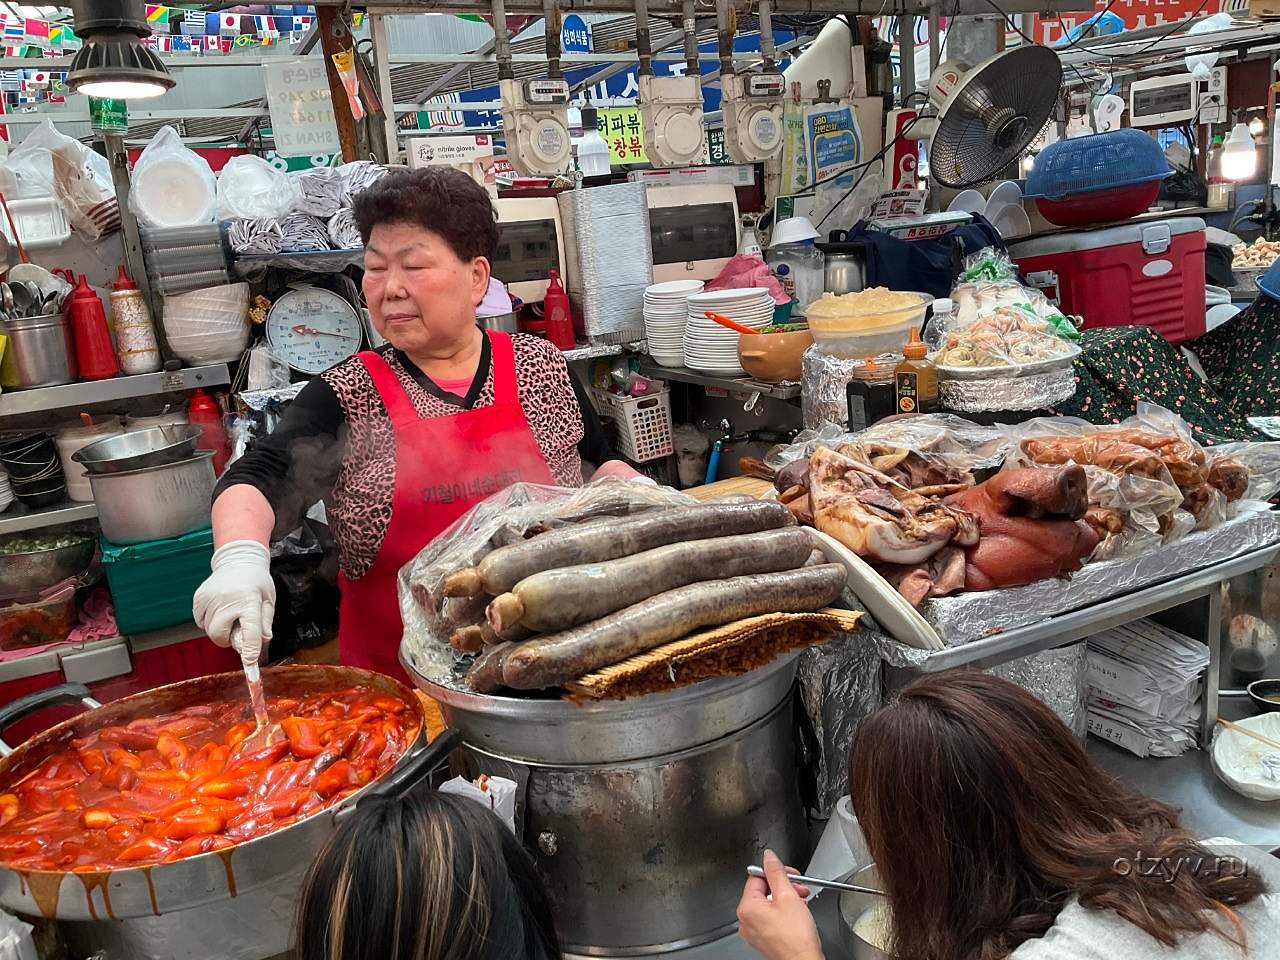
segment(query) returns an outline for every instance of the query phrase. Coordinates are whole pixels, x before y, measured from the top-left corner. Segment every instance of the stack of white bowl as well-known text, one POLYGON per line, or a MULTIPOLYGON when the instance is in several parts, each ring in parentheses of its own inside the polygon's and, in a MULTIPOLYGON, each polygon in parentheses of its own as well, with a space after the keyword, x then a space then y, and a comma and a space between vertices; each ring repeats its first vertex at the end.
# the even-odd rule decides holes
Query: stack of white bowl
POLYGON ((683 344, 686 320, 688 315, 687 297, 703 292, 704 284, 702 280, 680 280, 649 285, 645 290, 643 312, 648 349, 654 360, 661 365, 671 367, 684 366, 683 344))
POLYGON ((10 484, 8 474, 4 471, 0 469, 0 512, 2 512, 12 504, 14 497, 10 484))
POLYGON ((248 315, 250 292, 248 283, 238 283, 192 291, 164 298, 162 321, 168 344, 177 356, 188 363, 199 364, 234 361, 239 359, 250 339, 251 325, 248 315))
POLYGON ((684 339, 684 361, 688 368, 715 375, 745 376, 738 357, 738 333, 706 317, 708 311, 722 315, 753 329, 760 329, 772 323, 775 303, 767 288, 752 288, 735 288, 697 294, 688 298, 688 316, 684 339))

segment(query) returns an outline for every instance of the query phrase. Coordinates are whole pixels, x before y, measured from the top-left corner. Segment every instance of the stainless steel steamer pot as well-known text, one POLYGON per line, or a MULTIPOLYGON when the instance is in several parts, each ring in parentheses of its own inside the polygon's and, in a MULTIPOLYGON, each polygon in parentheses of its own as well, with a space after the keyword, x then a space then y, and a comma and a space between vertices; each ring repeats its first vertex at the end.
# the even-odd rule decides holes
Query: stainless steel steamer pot
MULTIPOLYGON (((86 873, 63 871, 19 871, 0 864, 0 906, 17 913, 60 920, 99 921, 162 917, 236 899, 249 911, 261 897, 249 893, 272 887, 302 864, 309 864, 340 818, 366 796, 398 788, 428 773, 456 742, 456 736, 442 736, 425 750, 425 719, 420 701, 407 687, 392 678, 366 670, 336 666, 300 665, 263 669, 262 677, 269 696, 295 696, 360 686, 401 697, 413 705, 421 725, 418 738, 394 768, 343 802, 286 828, 226 849, 165 864, 86 873)), ((72 739, 82 737, 99 728, 200 703, 247 695, 241 671, 197 678, 146 691, 100 707, 83 684, 66 684, 20 698, 0 708, 0 728, 39 708, 57 703, 82 703, 92 709, 36 735, 0 759, 0 785, 17 778, 72 739)))
POLYGON ((449 726, 461 732, 469 777, 481 772, 510 778, 520 786, 516 823, 548 882, 567 952, 581 955, 628 956, 658 953, 721 938, 735 930, 735 911, 749 863, 757 863, 766 846, 795 861, 808 850, 794 739, 793 687, 796 653, 739 677, 705 681, 681 689, 624 700, 582 704, 559 700, 520 699, 466 693, 432 683, 405 664, 413 682, 439 703, 449 726))

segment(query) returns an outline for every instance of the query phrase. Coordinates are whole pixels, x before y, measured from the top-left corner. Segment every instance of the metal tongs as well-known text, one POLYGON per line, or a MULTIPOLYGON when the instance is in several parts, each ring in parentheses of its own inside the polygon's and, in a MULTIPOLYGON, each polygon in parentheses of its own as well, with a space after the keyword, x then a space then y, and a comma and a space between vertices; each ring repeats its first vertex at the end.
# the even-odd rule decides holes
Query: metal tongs
MULTIPOLYGON (((809 877, 797 874, 788 874, 788 879, 792 884, 807 886, 813 888, 825 888, 881 896, 886 896, 885 892, 874 888, 830 880, 809 877)), ((765 878, 766 874, 762 866, 748 865, 747 870, 748 875, 754 877, 765 878)))

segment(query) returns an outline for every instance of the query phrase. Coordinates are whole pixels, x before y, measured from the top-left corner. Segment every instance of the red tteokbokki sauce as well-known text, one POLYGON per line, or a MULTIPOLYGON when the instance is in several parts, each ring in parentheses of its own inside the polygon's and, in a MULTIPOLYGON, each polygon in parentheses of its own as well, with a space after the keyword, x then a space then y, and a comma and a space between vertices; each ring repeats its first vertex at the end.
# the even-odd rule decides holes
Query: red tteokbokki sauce
POLYGON ((358 687, 303 696, 267 698, 269 715, 280 727, 269 739, 258 736, 247 701, 202 704, 101 729, 69 743, 15 781, 0 785, 0 864, 20 870, 96 871, 164 863, 224 848, 277 831, 342 800, 387 772, 418 736, 420 720, 413 706, 398 696, 358 687))

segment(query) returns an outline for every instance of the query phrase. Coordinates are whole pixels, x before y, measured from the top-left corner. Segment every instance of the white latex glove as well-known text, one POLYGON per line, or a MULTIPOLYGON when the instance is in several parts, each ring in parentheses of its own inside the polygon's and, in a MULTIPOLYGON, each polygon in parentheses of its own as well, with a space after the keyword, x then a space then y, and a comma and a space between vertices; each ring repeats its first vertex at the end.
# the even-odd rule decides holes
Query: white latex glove
POLYGON ((244 660, 256 662, 260 657, 263 643, 270 640, 276 594, 269 567, 270 553, 264 545, 252 540, 240 540, 225 544, 213 554, 210 576, 200 585, 193 598, 193 619, 214 642, 223 647, 231 645, 230 636, 233 627, 238 621, 243 639, 236 649, 244 660))

